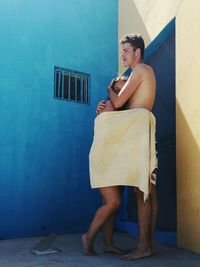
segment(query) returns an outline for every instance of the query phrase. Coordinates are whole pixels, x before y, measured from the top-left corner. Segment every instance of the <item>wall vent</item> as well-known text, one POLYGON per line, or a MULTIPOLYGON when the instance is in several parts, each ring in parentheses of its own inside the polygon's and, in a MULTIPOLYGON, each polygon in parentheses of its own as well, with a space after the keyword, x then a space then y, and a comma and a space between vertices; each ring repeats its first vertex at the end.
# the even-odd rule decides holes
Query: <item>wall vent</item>
POLYGON ((54 69, 54 97, 57 99, 62 100, 71 101, 79 103, 89 104, 89 93, 90 75, 86 73, 76 71, 67 69, 60 67, 55 66, 54 69))

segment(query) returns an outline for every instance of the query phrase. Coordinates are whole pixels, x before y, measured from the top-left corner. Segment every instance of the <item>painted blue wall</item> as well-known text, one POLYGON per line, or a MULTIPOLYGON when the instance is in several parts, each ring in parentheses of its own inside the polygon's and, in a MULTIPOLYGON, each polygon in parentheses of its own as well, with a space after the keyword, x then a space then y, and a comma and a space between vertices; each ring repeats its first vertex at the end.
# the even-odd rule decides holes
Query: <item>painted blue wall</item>
POLYGON ((39 0, 29 1, 25 0, 11 1, 2 0, 0 11, 0 30, 1 34, 0 43, 0 86, 1 90, 0 105, 0 232, 0 238, 40 235, 51 232, 64 233, 80 232, 86 229, 95 210, 101 200, 97 191, 90 189, 88 169, 88 155, 92 140, 93 132, 93 122, 95 115, 95 107, 98 100, 105 97, 107 83, 117 74, 118 12, 117 0, 103 0, 99 1, 87 0, 47 0, 39 0), (54 85, 54 65, 66 68, 89 73, 91 77, 90 96, 90 105, 80 104, 64 101, 55 100, 53 91, 54 85))
POLYGON ((176 231, 176 131, 175 90, 175 32, 174 32, 149 59, 149 64, 152 65, 155 71, 157 79, 157 95, 153 111, 157 119, 157 140, 158 162, 158 178, 157 187, 159 202, 159 210, 157 226, 161 229, 171 231, 176 231))

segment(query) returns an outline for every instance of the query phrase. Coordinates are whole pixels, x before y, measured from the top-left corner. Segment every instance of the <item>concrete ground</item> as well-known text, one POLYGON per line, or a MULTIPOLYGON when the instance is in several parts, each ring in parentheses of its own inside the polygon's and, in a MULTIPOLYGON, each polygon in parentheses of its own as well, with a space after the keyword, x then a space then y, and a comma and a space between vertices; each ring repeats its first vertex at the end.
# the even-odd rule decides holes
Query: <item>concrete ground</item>
MULTIPOLYGON (((107 254, 103 253, 102 235, 98 234, 95 244, 95 249, 99 252, 98 256, 89 257, 84 255, 81 242, 81 234, 75 234, 71 235, 60 235, 56 237, 51 247, 59 249, 61 251, 55 254, 38 256, 31 252, 32 248, 36 246, 43 238, 42 237, 5 240, 0 241, 0 267, 41 267, 45 266, 52 267, 119 267, 133 266, 148 267, 200 267, 200 254, 193 253, 175 248, 168 247, 157 244, 157 255, 144 259, 135 261, 127 262, 120 260, 118 255, 107 254)), ((127 249, 134 248, 137 240, 133 237, 124 233, 115 233, 115 244, 122 248, 127 249)))

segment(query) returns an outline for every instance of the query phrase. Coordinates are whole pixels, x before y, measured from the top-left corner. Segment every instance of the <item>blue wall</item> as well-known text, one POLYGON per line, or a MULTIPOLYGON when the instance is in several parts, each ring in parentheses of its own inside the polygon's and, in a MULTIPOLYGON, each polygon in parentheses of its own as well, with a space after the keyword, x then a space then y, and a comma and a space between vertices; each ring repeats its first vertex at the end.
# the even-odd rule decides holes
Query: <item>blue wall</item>
POLYGON ((176 142, 175 138, 176 134, 175 130, 176 128, 175 96, 175 32, 174 32, 153 55, 149 58, 149 64, 152 65, 155 71, 157 79, 157 95, 153 111, 157 119, 157 140, 158 162, 158 180, 157 184, 159 203, 159 210, 157 226, 161 229, 167 230, 176 231, 176 142))
POLYGON ((0 45, 0 85, 1 89, 0 106, 0 232, 0 238, 40 235, 52 232, 62 233, 83 231, 87 226, 96 208, 101 200, 98 192, 90 189, 88 169, 88 156, 93 134, 93 122, 95 115, 95 108, 97 101, 106 95, 106 85, 117 74, 118 12, 117 0, 103 0, 99 1, 87 0, 62 0, 58 1, 48 0, 39 0, 29 1, 25 0, 11 1, 2 0, 0 11, 0 28, 1 32, 0 45), (54 83, 54 65, 91 74, 90 99, 90 105, 80 104, 64 101, 55 100, 53 91, 54 83))

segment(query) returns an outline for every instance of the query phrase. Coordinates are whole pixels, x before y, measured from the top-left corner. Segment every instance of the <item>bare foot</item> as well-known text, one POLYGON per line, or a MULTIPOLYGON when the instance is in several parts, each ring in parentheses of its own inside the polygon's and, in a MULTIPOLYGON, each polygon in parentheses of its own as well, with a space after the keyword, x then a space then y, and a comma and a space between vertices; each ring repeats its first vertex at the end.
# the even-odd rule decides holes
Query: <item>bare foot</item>
POLYGON ((113 245, 109 245, 111 246, 105 246, 104 251, 106 253, 108 253, 120 255, 124 254, 124 251, 117 247, 113 245))
POLYGON ((82 235, 82 241, 84 250, 86 255, 89 256, 95 256, 98 254, 94 251, 92 242, 89 240, 88 241, 87 234, 83 234, 85 235, 82 235))
POLYGON ((152 256, 153 254, 153 252, 149 249, 144 250, 142 249, 136 249, 136 250, 121 257, 120 259, 127 261, 134 260, 136 260, 152 256))

